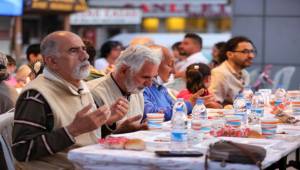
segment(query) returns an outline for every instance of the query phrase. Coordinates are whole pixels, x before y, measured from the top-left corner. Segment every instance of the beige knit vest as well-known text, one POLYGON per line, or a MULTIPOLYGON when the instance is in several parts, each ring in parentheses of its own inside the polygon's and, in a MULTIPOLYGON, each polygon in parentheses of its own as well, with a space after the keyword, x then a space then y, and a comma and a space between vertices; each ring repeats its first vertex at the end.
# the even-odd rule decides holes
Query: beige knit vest
MULTIPOLYGON (((98 105, 102 105, 105 104, 109 106, 113 104, 117 99, 118 98, 122 96, 122 94, 120 90, 111 77, 111 75, 105 75, 107 76, 103 77, 87 82, 87 83, 95 101, 98 105)), ((117 126, 119 124, 128 118, 136 115, 141 114, 142 116, 144 109, 144 100, 143 93, 141 92, 136 94, 131 94, 130 98, 129 107, 128 113, 122 118, 124 119, 117 121, 117 126)))
MULTIPOLYGON (((33 89, 39 92, 45 98, 49 105, 53 113, 54 117, 54 129, 65 127, 71 123, 74 119, 77 112, 90 103, 94 104, 94 101, 90 93, 88 92, 81 94, 78 93, 76 94, 69 89, 69 87, 61 82, 54 81, 46 78, 42 75, 41 75, 30 83, 24 88, 23 92, 30 89, 33 89)), ((88 145, 97 143, 96 130, 88 133, 83 134, 76 137, 76 144, 80 146, 88 145)), ((102 135, 99 133, 98 136, 102 135)))

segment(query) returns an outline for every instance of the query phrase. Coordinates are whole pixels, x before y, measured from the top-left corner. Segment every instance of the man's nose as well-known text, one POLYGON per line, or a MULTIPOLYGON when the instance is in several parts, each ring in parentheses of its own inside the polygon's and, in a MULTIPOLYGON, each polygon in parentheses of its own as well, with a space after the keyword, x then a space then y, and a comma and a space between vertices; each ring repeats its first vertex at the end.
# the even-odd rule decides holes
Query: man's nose
POLYGON ((175 67, 173 65, 170 72, 171 74, 175 74, 175 67))
POLYGON ((88 60, 89 59, 89 55, 85 50, 81 50, 80 56, 80 60, 83 61, 88 60))
POLYGON ((253 53, 250 53, 248 56, 249 58, 253 59, 257 56, 253 53))
POLYGON ((144 84, 144 86, 147 86, 148 87, 152 85, 152 79, 148 80, 146 80, 144 84))

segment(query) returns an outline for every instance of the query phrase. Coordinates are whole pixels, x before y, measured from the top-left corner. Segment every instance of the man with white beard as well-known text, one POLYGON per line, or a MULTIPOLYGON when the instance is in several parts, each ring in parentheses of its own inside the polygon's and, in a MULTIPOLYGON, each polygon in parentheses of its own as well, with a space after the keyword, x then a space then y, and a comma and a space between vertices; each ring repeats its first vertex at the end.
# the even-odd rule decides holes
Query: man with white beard
POLYGON ((154 78, 158 73, 158 68, 161 61, 161 53, 157 51, 151 50, 150 48, 141 45, 131 46, 124 50, 116 61, 115 66, 115 70, 110 74, 104 77, 87 82, 95 101, 97 105, 102 105, 104 104, 109 105, 117 98, 122 96, 129 101, 129 110, 125 117, 121 120, 116 123, 105 127, 111 131, 115 129, 115 128, 120 129, 119 133, 135 131, 142 129, 147 128, 146 124, 140 122, 142 118, 144 109, 144 99, 142 91, 146 87, 151 85, 154 78))
POLYGON ((122 118, 128 112, 128 101, 122 98, 117 99, 112 103, 111 108, 105 105, 98 105, 102 107, 96 108, 92 96, 83 79, 89 75, 89 67, 88 56, 85 46, 80 37, 73 33, 65 31, 57 31, 46 36, 41 43, 41 52, 44 58, 45 66, 44 72, 26 86, 19 97, 17 102, 14 120, 13 139, 12 149, 15 157, 19 162, 17 162, 17 169, 74 169, 72 163, 66 158, 68 150, 72 148, 92 144, 96 144, 101 136, 101 130, 97 130, 104 124, 111 124, 122 118), (112 112, 114 116, 110 116, 112 112))

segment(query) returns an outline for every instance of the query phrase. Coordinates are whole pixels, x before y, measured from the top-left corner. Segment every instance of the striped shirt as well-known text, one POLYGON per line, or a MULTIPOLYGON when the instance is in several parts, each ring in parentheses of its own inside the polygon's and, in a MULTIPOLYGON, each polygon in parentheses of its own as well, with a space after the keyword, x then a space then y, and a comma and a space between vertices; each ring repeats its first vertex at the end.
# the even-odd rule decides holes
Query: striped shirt
POLYGON ((19 161, 28 161, 40 158, 41 157, 52 155, 69 147, 73 145, 75 142, 74 138, 69 134, 66 128, 62 127, 57 129, 53 129, 54 125, 54 118, 51 109, 49 105, 42 95, 38 92, 34 90, 29 90, 22 94, 17 101, 14 121, 13 138, 12 150, 16 159, 19 161))

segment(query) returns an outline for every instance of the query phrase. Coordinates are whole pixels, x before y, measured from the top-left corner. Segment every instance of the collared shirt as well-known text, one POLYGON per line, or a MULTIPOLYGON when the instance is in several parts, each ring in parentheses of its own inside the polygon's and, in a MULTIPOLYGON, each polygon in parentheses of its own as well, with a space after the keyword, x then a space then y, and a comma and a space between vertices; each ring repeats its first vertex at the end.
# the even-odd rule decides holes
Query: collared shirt
MULTIPOLYGON (((148 87, 145 88, 144 93, 144 118, 146 118, 146 113, 154 113, 161 112, 161 110, 164 114, 165 121, 167 121, 171 119, 172 115, 172 110, 174 102, 168 92, 166 87, 162 85, 156 84, 158 83, 153 82, 152 86, 148 87)), ((192 105, 188 102, 186 102, 188 113, 190 113, 192 109, 192 105)))
POLYGON ((209 64, 209 62, 205 57, 202 52, 199 52, 195 53, 191 55, 185 60, 184 60, 182 65, 180 67, 179 71, 185 71, 188 66, 195 63, 200 63, 209 64))
POLYGON ((55 73, 46 68, 43 71, 44 77, 50 80, 52 80, 61 84, 62 84, 69 89, 72 94, 77 95, 81 94, 90 93, 90 91, 87 86, 85 82, 81 80, 78 87, 77 87, 70 83, 65 80, 55 73))
POLYGON ((221 102, 222 103, 230 103, 232 104, 235 97, 238 93, 242 91, 244 87, 248 85, 250 81, 248 72, 244 69, 239 73, 238 73, 232 68, 228 62, 229 61, 224 61, 222 64, 212 70, 211 75, 211 84, 209 88, 209 91, 215 95, 217 101, 221 102))
POLYGON ((111 77, 114 82, 119 89, 123 97, 125 97, 129 102, 130 100, 131 93, 127 92, 122 89, 121 88, 118 84, 114 78, 112 74, 110 74, 111 77))

